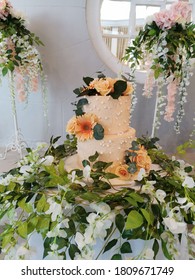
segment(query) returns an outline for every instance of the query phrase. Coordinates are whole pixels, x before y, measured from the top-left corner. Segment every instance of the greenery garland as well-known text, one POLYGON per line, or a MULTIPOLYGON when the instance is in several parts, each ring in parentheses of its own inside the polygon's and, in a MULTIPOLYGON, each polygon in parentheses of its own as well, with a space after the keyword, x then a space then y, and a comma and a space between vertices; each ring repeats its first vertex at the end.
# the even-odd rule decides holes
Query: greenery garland
POLYGON ((44 249, 42 259, 100 259, 105 256, 111 259, 153 259, 158 258, 158 253, 162 251, 166 259, 177 259, 179 254, 179 246, 183 235, 187 239, 189 259, 194 259, 195 255, 194 241, 195 237, 195 191, 193 167, 180 160, 168 157, 161 149, 156 146, 156 139, 149 139, 145 137, 137 139, 138 143, 145 146, 154 164, 159 166, 158 170, 151 170, 149 174, 142 177, 141 181, 136 182, 136 189, 124 187, 119 188, 112 185, 112 179, 117 176, 106 171, 110 163, 98 161, 98 153, 83 162, 83 170, 77 169, 67 172, 64 162, 65 158, 76 153, 76 139, 68 136, 63 145, 56 146, 59 137, 52 138, 48 147, 40 144, 35 150, 27 149, 27 155, 18 163, 18 167, 0 176, 0 248, 6 259, 31 259, 33 252, 31 238, 35 235, 41 236, 44 249), (145 247, 137 255, 133 252, 132 241, 140 239, 144 240, 145 247), (102 240, 102 247, 97 250, 95 246, 99 239, 102 240))

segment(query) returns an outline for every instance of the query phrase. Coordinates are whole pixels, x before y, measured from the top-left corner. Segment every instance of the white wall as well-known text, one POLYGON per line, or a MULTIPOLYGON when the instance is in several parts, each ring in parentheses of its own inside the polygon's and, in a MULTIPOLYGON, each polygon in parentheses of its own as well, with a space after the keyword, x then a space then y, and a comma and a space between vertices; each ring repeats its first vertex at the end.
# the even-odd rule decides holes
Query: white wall
MULTIPOLYGON (((82 76, 95 76, 96 71, 103 70, 106 75, 114 75, 103 63, 96 53, 90 40, 86 23, 86 0, 11 0, 12 5, 26 14, 29 22, 29 29, 36 33, 44 43, 45 47, 39 47, 48 81, 48 114, 50 126, 48 126, 46 121, 43 117, 42 100, 40 93, 30 95, 29 102, 27 105, 17 103, 19 125, 26 141, 31 146, 40 141, 48 141, 52 135, 57 136, 62 136, 62 142, 65 136, 65 127, 68 120, 73 114, 73 107, 71 104, 75 99, 75 95, 72 90, 82 85, 82 76)), ((187 110, 187 115, 184 119, 181 136, 176 136, 171 125, 163 122, 159 135, 161 138, 161 144, 169 150, 171 150, 179 144, 188 139, 192 125, 192 119, 194 110, 195 98, 194 90, 195 82, 193 78, 189 90, 189 97, 190 102, 186 104, 187 110)), ((146 100, 141 96, 142 86, 138 84, 138 103, 132 119, 132 126, 136 128, 138 136, 151 132, 151 125, 155 99, 146 100)), ((13 134, 14 130, 9 95, 9 89, 4 79, 3 84, 0 88, 0 146, 5 145, 13 134)))

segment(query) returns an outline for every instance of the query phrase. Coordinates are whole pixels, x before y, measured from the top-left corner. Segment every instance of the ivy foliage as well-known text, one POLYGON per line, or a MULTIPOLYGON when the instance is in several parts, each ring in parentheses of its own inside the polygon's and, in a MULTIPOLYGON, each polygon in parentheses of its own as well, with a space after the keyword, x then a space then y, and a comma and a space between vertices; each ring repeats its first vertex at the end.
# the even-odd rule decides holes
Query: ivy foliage
MULTIPOLYGON (((194 223, 195 217, 192 205, 195 205, 195 187, 191 188, 183 184, 184 178, 180 174, 179 170, 189 178, 195 179, 192 173, 192 167, 188 165, 182 167, 180 162, 169 158, 163 151, 156 148, 154 139, 142 138, 137 141, 148 147, 148 151, 154 163, 161 167, 156 170, 151 170, 149 174, 136 183, 136 188, 118 187, 111 183, 118 177, 114 174, 110 173, 106 170, 112 163, 103 162, 98 160, 98 152, 83 161, 83 168, 67 172, 65 158, 76 153, 76 140, 68 136, 63 145, 56 145, 60 137, 51 138, 49 147, 45 149, 28 150, 26 156, 20 161, 19 166, 2 175, 0 183, 0 217, 2 228, 0 235, 0 248, 8 258, 30 258, 31 247, 29 241, 30 237, 34 234, 41 234, 44 247, 43 258, 73 259, 86 258, 99 259, 103 255, 110 254, 109 258, 113 259, 138 258, 145 258, 144 252, 140 252, 137 256, 133 256, 131 241, 136 239, 151 240, 150 248, 153 252, 152 258, 156 258, 161 249, 167 259, 175 259, 176 244, 181 241, 181 233, 175 234, 166 225, 164 221, 172 212, 172 217, 178 217, 178 212, 183 219, 178 221, 189 225, 194 223), (98 237, 103 239, 103 244, 99 251, 93 251, 93 245, 98 237), (23 246, 25 253, 18 255, 16 248, 23 239, 23 246), (158 191, 165 193, 163 199, 157 196, 158 191), (185 202, 181 205, 178 198, 186 198, 185 202), (167 242, 164 236, 165 232, 172 242, 167 242), (186 210, 184 206, 190 203, 191 207, 186 210), (90 238, 86 234, 90 232, 90 238)), ((133 143, 134 149, 137 144, 133 143)))

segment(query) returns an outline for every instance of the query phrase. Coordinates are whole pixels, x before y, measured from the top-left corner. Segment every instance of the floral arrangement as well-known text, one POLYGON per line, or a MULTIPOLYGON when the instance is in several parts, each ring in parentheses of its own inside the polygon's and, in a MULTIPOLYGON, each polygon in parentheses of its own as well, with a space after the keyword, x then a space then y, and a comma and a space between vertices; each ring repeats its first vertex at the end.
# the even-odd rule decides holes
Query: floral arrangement
POLYGON ((189 79, 191 75, 192 61, 195 57, 195 25, 190 20, 190 15, 191 9, 188 3, 180 1, 179 2, 172 4, 169 10, 165 10, 155 14, 152 17, 148 18, 148 22, 133 41, 131 46, 126 49, 126 53, 123 59, 129 63, 131 71, 134 72, 140 64, 144 64, 144 68, 147 72, 147 76, 144 87, 144 95, 150 98, 156 81, 158 102, 157 107, 158 111, 156 115, 155 124, 155 128, 158 129, 160 125, 160 116, 164 114, 164 119, 169 122, 174 121, 174 114, 176 110, 176 101, 178 105, 178 109, 177 116, 174 127, 176 132, 180 133, 180 124, 185 113, 184 109, 184 105, 187 101, 187 90, 186 88, 189 84, 189 79), (163 93, 163 86, 167 85, 167 93, 163 93))
POLYGON ((123 79, 114 78, 106 77, 101 71, 97 78, 85 77, 83 79, 86 85, 80 88, 75 89, 74 92, 77 96, 78 97, 86 95, 87 96, 91 96, 95 95, 106 96, 110 95, 112 98, 117 99, 121 96, 129 95, 133 92, 133 88, 132 84, 123 77, 123 79))
POLYGON ((68 137, 62 145, 55 145, 59 138, 52 138, 48 146, 39 145, 35 150, 28 149, 27 155, 20 160, 17 167, 1 175, 0 184, 0 221, 1 225, 0 242, 1 251, 6 259, 27 259, 36 258, 36 245, 32 241, 33 237, 37 237, 40 242, 39 247, 43 247, 42 259, 112 259, 116 260, 125 259, 157 259, 159 252, 163 252, 165 259, 177 259, 181 252, 180 245, 186 238, 186 246, 189 259, 195 259, 195 188, 193 167, 183 161, 168 157, 156 144, 156 139, 140 138, 132 147, 144 147, 151 159, 153 164, 158 164, 159 170, 151 170, 136 180, 136 188, 118 187, 112 185, 111 179, 116 178, 115 174, 107 172, 108 163, 98 161, 98 153, 83 162, 83 170, 77 169, 68 172, 63 160, 76 152, 76 139, 68 137), (145 245, 136 253, 133 246, 135 239, 145 245), (97 244, 101 239, 101 246, 97 244))
POLYGON ((117 166, 114 173, 119 176, 120 179, 129 181, 132 180, 136 180, 140 178, 150 171, 152 163, 147 151, 144 146, 139 144, 135 141, 132 141, 132 146, 129 150, 125 152, 125 164, 124 164, 117 166))
POLYGON ((0 3, 0 71, 0 76, 3 77, 8 74, 12 97, 15 98, 15 91, 17 91, 19 100, 23 101, 27 100, 28 95, 30 92, 34 92, 38 91, 39 83, 39 79, 41 76, 43 94, 46 90, 45 83, 45 78, 41 61, 40 54, 34 45, 43 45, 43 44, 38 37, 27 29, 25 20, 22 15, 15 11, 9 1, 5 0, 1 0, 0 3))

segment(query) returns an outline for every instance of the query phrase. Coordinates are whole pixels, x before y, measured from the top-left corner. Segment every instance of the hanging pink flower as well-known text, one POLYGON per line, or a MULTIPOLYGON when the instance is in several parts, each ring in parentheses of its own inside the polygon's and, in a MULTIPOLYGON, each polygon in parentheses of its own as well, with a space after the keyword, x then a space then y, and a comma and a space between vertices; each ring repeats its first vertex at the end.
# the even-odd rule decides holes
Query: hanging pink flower
POLYGON ((167 105, 165 109, 165 113, 164 118, 166 121, 170 122, 174 120, 173 115, 173 114, 175 111, 175 98, 177 91, 178 83, 176 79, 174 80, 168 84, 167 89, 167 105))

